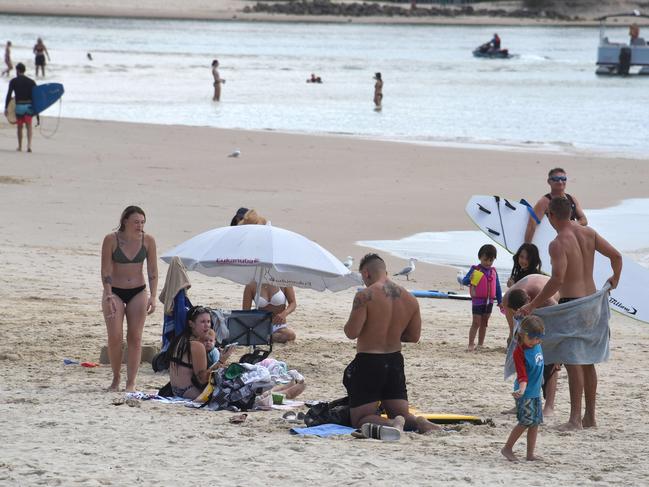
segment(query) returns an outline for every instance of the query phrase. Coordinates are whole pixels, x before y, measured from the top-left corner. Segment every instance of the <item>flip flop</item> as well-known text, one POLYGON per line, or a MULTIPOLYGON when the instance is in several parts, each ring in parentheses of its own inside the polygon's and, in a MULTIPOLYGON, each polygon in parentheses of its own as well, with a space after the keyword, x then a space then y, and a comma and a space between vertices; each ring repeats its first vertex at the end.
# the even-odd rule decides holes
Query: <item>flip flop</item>
POLYGON ((294 411, 288 411, 282 415, 282 419, 290 423, 302 423, 304 422, 304 418, 305 416, 303 412, 300 412, 296 414, 294 411))
POLYGON ((369 423, 364 423, 361 427, 361 431, 363 435, 367 438, 378 439, 384 441, 400 441, 401 431, 397 428, 393 427, 384 425, 380 425, 369 423))
POLYGON ((241 414, 230 417, 229 422, 233 424, 238 424, 242 423, 246 420, 247 416, 246 412, 241 414))

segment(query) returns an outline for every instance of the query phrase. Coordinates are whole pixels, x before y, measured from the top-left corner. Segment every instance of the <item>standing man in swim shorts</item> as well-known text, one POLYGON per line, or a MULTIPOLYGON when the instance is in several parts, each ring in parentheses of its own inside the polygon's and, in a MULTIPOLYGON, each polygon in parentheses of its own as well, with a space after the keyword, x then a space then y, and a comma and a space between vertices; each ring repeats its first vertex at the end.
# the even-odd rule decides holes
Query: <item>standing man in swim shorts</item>
POLYGON ((32 90, 37 84, 25 75, 25 65, 19 62, 16 66, 16 72, 17 76, 10 81, 5 101, 5 106, 4 115, 8 116, 8 106, 12 97, 12 93, 15 94, 16 103, 15 108, 17 127, 18 146, 17 151, 22 151, 22 145, 23 125, 27 125, 27 152, 32 152, 31 146, 32 142, 32 118, 34 114, 32 106, 32 90))
POLYGON ((380 72, 376 72, 374 78, 375 82, 374 89, 374 95, 373 99, 375 106, 375 110, 380 110, 382 107, 383 92, 382 94, 383 83, 382 76, 380 72))
POLYGON ((410 414, 407 393, 401 342, 415 343, 419 341, 421 330, 421 320, 418 302, 407 290, 389 281, 385 262, 377 254, 371 253, 364 256, 358 268, 367 287, 356 294, 350 316, 343 330, 349 339, 356 339, 357 355, 344 371, 343 382, 349 395, 351 424, 357 428, 366 423, 391 426, 403 431, 404 427, 424 433, 440 428, 424 418, 410 414), (379 403, 387 413, 388 419, 382 417, 377 414, 379 403))
MULTIPOLYGON (((594 259, 596 251, 609 258, 614 273, 608 280, 612 289, 616 289, 622 270, 622 256, 614 247, 590 227, 575 224, 570 218, 572 210, 571 202, 565 198, 555 198, 550 201, 548 219, 557 232, 557 236, 549 245, 552 268, 552 275, 539 294, 530 303, 518 309, 518 314, 525 316, 529 314, 558 291, 560 296, 559 304, 594 294, 597 290, 593 277, 594 259)), ((565 430, 574 430, 596 426, 595 409, 596 405, 597 375, 594 364, 581 364, 575 365, 565 364, 568 375, 570 398, 570 419, 561 428, 565 430), (585 412, 582 419, 582 397, 585 397, 585 412)))
POLYGON ((221 90, 221 84, 225 84, 225 79, 221 79, 218 69, 219 64, 218 60, 214 59, 212 63, 212 72, 214 80, 213 84, 214 90, 213 101, 220 102, 221 90))
MULTIPOLYGON (((549 204, 552 199, 559 197, 568 199, 571 206, 570 220, 576 221, 581 225, 585 226, 588 222, 583 210, 576 198, 566 193, 567 177, 566 171, 561 168, 554 168, 549 171, 547 181, 550 186, 551 191, 540 198, 534 207, 534 212, 540 222, 547 213, 549 204)), ((530 216, 524 237, 525 243, 531 243, 538 223, 530 216)))

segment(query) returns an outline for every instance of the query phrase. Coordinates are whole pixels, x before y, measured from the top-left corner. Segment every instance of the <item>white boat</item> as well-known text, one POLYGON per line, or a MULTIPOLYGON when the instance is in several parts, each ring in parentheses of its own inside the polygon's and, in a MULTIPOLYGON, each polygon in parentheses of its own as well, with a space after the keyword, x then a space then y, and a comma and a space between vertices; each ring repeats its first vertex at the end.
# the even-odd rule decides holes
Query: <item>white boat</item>
POLYGON ((598 18, 600 25, 599 43, 597 57, 597 66, 596 74, 601 75, 627 75, 631 73, 631 68, 635 66, 640 66, 640 70, 636 74, 649 75, 649 47, 643 38, 637 37, 630 43, 610 42, 606 34, 606 20, 615 17, 638 17, 649 18, 649 16, 640 14, 637 9, 630 13, 614 14, 605 16, 598 18))

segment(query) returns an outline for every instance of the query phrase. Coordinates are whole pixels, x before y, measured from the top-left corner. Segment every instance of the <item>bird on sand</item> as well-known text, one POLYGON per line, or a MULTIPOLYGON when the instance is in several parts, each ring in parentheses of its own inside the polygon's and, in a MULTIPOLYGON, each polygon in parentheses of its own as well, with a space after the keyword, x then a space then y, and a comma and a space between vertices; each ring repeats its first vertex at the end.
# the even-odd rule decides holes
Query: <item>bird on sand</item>
POLYGON ((415 258, 410 258, 409 261, 409 265, 404 268, 400 271, 393 275, 396 276, 405 275, 407 279, 408 280, 409 280, 409 276, 415 269, 415 262, 418 260, 415 258))
POLYGON ((354 258, 350 255, 348 255, 346 260, 343 263, 347 269, 351 269, 354 264, 354 258))
POLYGON ((241 153, 240 149, 235 149, 233 152, 228 155, 228 157, 239 157, 241 153))

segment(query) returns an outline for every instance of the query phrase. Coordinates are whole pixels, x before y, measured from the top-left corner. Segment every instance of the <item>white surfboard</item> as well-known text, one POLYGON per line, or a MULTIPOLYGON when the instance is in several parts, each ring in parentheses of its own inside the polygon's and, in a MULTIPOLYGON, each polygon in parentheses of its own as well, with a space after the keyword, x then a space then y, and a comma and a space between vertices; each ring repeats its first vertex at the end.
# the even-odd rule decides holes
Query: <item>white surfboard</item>
MULTIPOLYGON (((473 195, 464 209, 472 221, 494 241, 514 254, 523 242, 528 219, 534 212, 530 206, 497 196, 473 195)), ((623 256, 623 269, 617 288, 611 292, 609 302, 611 309, 637 320, 649 323, 649 301, 646 296, 649 288, 649 269, 643 267, 628 257, 623 256)), ((535 231, 533 242, 539 249, 543 272, 551 274, 551 264, 548 249, 549 244, 557 235, 547 218, 543 218, 535 231)), ((612 274, 609 259, 596 252, 594 267, 594 280, 599 290, 612 274)))
POLYGON ((15 124, 17 123, 15 110, 15 98, 11 98, 11 99, 7 107, 7 113, 6 117, 9 123, 11 124, 15 124))

